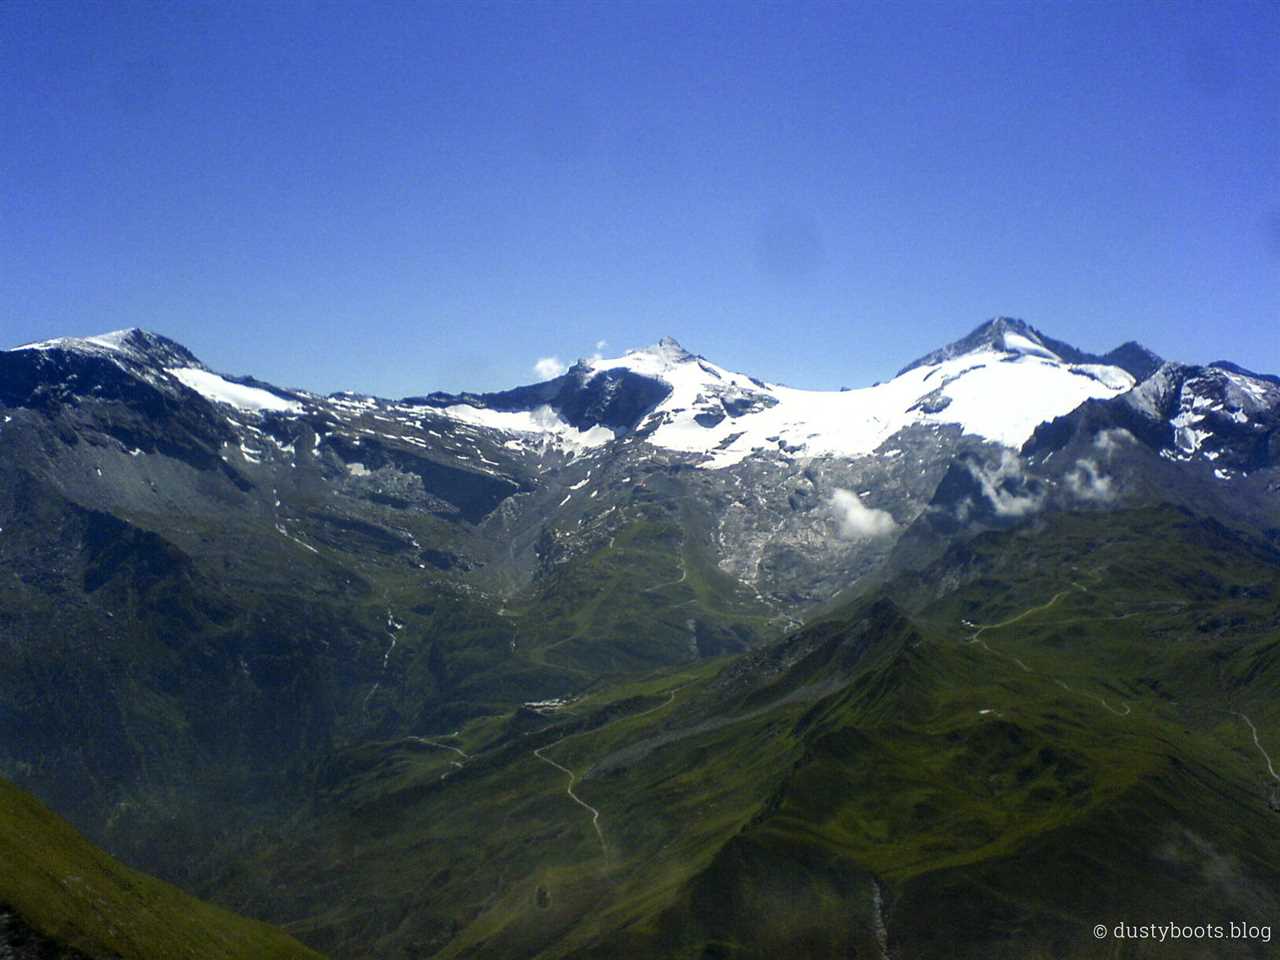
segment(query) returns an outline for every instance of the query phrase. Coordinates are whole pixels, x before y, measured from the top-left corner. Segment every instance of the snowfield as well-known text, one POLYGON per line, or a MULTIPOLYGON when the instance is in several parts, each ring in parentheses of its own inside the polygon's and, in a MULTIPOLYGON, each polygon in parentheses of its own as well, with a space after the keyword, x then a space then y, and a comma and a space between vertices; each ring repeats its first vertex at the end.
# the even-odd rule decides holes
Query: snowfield
POLYGON ((1000 348, 992 347, 908 370, 891 380, 868 388, 844 391, 813 391, 763 383, 690 355, 671 340, 615 359, 586 361, 594 373, 621 368, 667 382, 673 390, 640 427, 658 425, 648 441, 664 449, 706 455, 701 467, 715 469, 730 466, 761 450, 783 451, 797 457, 839 456, 848 457, 870 454, 902 428, 915 424, 957 424, 963 430, 1010 447, 1020 447, 1040 423, 1068 413, 1087 399, 1113 397, 1134 387, 1134 378, 1121 368, 1094 364, 1068 364, 1043 346, 1010 333, 1000 348), (751 407, 747 413, 723 415, 735 404, 751 407), (723 419, 704 425, 717 411, 723 419))
POLYGON ((247 412, 275 411, 280 412, 296 412, 302 409, 300 404, 280 397, 268 391, 231 382, 216 374, 206 370, 188 367, 184 368, 167 368, 166 372, 173 376, 186 386, 210 400, 227 404, 247 412))
POLYGON ((612 430, 598 425, 586 430, 578 430, 564 420, 549 406, 545 405, 530 411, 500 411, 464 404, 455 404, 439 411, 453 420, 477 426, 514 434, 532 434, 572 452, 576 452, 604 445, 616 437, 612 430))

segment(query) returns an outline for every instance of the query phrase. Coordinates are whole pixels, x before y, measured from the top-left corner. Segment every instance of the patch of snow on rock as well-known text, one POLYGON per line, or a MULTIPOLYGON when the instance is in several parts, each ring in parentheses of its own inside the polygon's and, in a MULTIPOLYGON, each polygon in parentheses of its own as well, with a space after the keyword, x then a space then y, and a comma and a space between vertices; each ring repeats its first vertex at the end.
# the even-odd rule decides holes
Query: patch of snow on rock
POLYGON ((244 411, 252 412, 273 411, 286 411, 295 412, 301 409, 300 404, 287 400, 265 390, 231 382, 210 371, 190 367, 182 368, 167 368, 167 372, 186 386, 210 400, 230 405, 244 411))
POLYGON ((463 404, 456 404, 441 409, 443 414, 453 420, 510 433, 540 435, 554 444, 574 452, 601 446, 614 439, 613 431, 598 425, 586 430, 578 430, 565 421, 547 404, 530 411, 500 411, 463 404))

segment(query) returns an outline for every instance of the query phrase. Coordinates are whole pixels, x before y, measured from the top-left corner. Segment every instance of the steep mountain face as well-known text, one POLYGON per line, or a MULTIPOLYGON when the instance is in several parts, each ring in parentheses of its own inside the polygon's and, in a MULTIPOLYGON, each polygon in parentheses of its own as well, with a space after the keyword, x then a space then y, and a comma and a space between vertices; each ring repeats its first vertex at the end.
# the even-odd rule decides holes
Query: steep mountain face
MULTIPOLYGON (((694 468, 681 485, 681 497, 698 501, 698 510, 715 521, 711 549, 719 566, 788 615, 824 599, 879 560, 897 532, 920 512, 952 456, 965 447, 1018 447, 1039 423, 1069 411, 1086 399, 1119 396, 1136 382, 1128 370, 1056 343, 1057 353, 1038 332, 1022 323, 998 318, 956 344, 916 362, 891 381, 861 390, 830 392, 797 390, 732 372, 687 352, 672 340, 616 359, 584 361, 547 386, 485 397, 432 398, 435 407, 476 426, 530 430, 547 423, 547 440, 558 436, 560 420, 578 415, 582 397, 609 398, 610 410, 626 409, 626 416, 572 421, 588 435, 612 428, 620 442, 595 455, 631 475, 661 463, 673 470, 694 468)), ((597 498, 603 493, 589 482, 580 495, 567 489, 557 508, 573 512, 575 498, 597 498)), ((577 550, 590 542, 571 530, 577 550)))
MULTIPOLYGON (((544 570, 614 540, 659 470, 670 490, 656 498, 692 500, 709 520, 701 549, 710 561, 779 615, 793 617, 865 570, 924 506, 951 458, 964 446, 1018 447, 1037 426, 1091 399, 1116 397, 1134 385, 1131 372, 1046 338, 1021 322, 997 319, 874 388, 836 392, 801 391, 733 373, 666 341, 613 360, 584 360, 558 379, 497 394, 431 395, 398 402, 346 395, 324 397, 216 375, 174 342, 138 330, 34 345, 0 354, 4 402, 17 413, 3 436, 20 447, 51 431, 86 443, 79 451, 50 447, 46 478, 78 503, 120 513, 221 515, 233 501, 304 551, 354 528, 408 562, 443 567, 484 590, 512 596, 544 570), (411 526, 427 516, 452 524, 443 545, 417 549, 411 526), (299 510, 300 501, 317 496, 335 498, 320 509, 299 510)), ((27 465, 39 459, 29 449, 13 458, 27 465)))
POLYGON ((1201 366, 1165 363, 1126 395, 1088 401, 1066 415, 1041 425, 1022 449, 1017 467, 1045 487, 1045 506, 1108 508, 1121 503, 1171 501, 1280 536, 1280 388, 1272 378, 1224 364, 1201 366))
POLYGON ((1042 422, 1016 454, 1011 450, 965 451, 953 460, 917 521, 896 544, 895 568, 916 563, 946 546, 951 538, 980 530, 1015 527, 1042 512, 1056 510, 1111 509, 1124 505, 1176 503, 1258 529, 1273 538, 1280 538, 1280 387, 1274 379, 1225 362, 1201 366, 1163 362, 1131 390, 1112 397, 1088 399, 1067 414, 1042 422))
MULTIPOLYGON (((1277 437, 1280 385, 1231 365, 1168 365, 1133 343, 1096 356, 1000 317, 872 387, 841 392, 800 390, 729 371, 668 341, 615 358, 583 360, 557 379, 497 393, 383 399, 353 394, 320 395, 215 373, 172 340, 137 330, 0 351, 0 575, 10 587, 0 593, 0 767, 114 852, 259 915, 302 926, 315 943, 417 956, 486 942, 494 886, 539 900, 536 866, 507 851, 534 830, 554 874, 563 787, 552 778, 520 814, 497 809, 480 846, 457 814, 518 793, 530 770, 549 771, 530 751, 601 728, 598 787, 654 752, 635 803, 650 812, 673 770, 662 758, 666 732, 625 721, 638 707, 658 709, 681 677, 708 689, 684 715, 693 738, 757 772, 716 799, 688 792, 690 810, 721 801, 734 813, 687 851, 696 861, 669 863, 667 916, 644 915, 662 937, 687 924, 717 942, 714 889, 797 866, 777 839, 791 828, 748 829, 757 816, 793 808, 821 821, 795 786, 830 773, 808 750, 846 752, 839 739, 765 735, 832 695, 849 698, 842 730, 949 700, 916 646, 919 625, 893 603, 841 614, 843 627, 788 631, 825 611, 841 593, 892 581, 925 611, 973 583, 973 564, 956 546, 1037 526, 1056 513, 1091 515, 1174 503, 1279 539, 1277 437), (391 914, 326 913, 316 903, 356 874, 370 891, 386 881, 387 843, 401 829, 459 868, 403 864, 391 914), (254 877, 246 821, 275 836, 270 887, 254 877), (290 873, 308 824, 329 830, 313 875, 290 873), (400 820, 410 810, 449 832, 426 841, 400 820), (431 879, 432 909, 410 924, 402 912, 431 879), (714 658, 751 651, 723 672, 714 658), (730 825, 747 837, 722 850, 730 825)), ((836 895, 897 881, 863 855, 811 889, 815 924, 836 895)), ((509 901, 513 953, 541 915, 509 901)), ((655 858, 675 833, 654 827, 630 852, 655 858)), ((1060 555, 1028 552, 1037 568, 1069 572, 1060 555)), ((872 949, 863 926, 830 948, 872 949)), ((620 928, 597 937, 601 955, 628 942, 620 928)), ((635 893, 655 878, 637 867, 626 882, 635 893)))
POLYGON ((1228 481, 1280 465, 1280 419, 1280 386, 1270 377, 1254 374, 1233 365, 1216 364, 1205 367, 1166 363, 1130 392, 1109 402, 1091 403, 1038 430, 1024 453, 1046 455, 1059 448, 1086 419, 1095 434, 1108 427, 1129 432, 1130 438, 1145 445, 1169 461, 1207 465, 1219 481, 1228 481))

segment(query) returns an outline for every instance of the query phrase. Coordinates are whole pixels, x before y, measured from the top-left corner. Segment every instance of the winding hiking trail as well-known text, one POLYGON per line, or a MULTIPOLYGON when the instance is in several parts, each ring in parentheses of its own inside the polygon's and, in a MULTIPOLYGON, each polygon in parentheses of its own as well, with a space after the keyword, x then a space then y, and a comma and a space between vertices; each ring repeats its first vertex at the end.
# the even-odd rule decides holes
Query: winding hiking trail
POLYGON ((383 657, 378 679, 366 695, 361 708, 367 713, 370 701, 381 685, 382 679, 385 675, 389 659, 397 644, 397 634, 405 625, 396 620, 392 610, 388 608, 385 628, 389 638, 390 643, 385 652, 383 657))
MULTIPOLYGON (((457 747, 451 745, 438 742, 434 739, 418 736, 411 736, 406 739, 436 748, 455 752, 463 758, 462 762, 450 761, 456 769, 461 769, 471 758, 469 754, 457 747)), ((445 772, 439 779, 445 780, 454 771, 450 770, 445 772)), ((448 736, 456 737, 457 733, 448 736)))
POLYGON ((1280 777, 1273 766, 1272 759, 1269 754, 1260 742, 1259 735, 1256 727, 1250 719, 1250 718, 1241 712, 1236 713, 1250 728, 1255 746, 1264 757, 1268 771, 1271 777, 1280 783, 1280 777))
MULTIPOLYGON (((991 654, 1011 660, 1026 673, 1037 674, 1017 657, 992 649, 981 636, 984 631, 1005 627, 1013 624, 1036 612, 1050 608, 1071 591, 1061 591, 1046 603, 1029 609, 1016 616, 996 624, 980 625, 962 622, 975 631, 965 643, 978 645, 991 654)), ((1081 694, 1096 701, 1111 714, 1123 718, 1130 716, 1133 711, 1128 703, 1121 701, 1119 709, 1113 706, 1102 696, 1086 691, 1075 689, 1055 676, 1054 683, 1065 691, 1081 694)), ((1249 726, 1255 747, 1261 753, 1270 777, 1280 784, 1280 775, 1276 770, 1271 756, 1261 743, 1257 728, 1249 717, 1236 710, 1233 714, 1239 717, 1249 726)), ((1143 609, 1119 615, 1093 618, 1099 620, 1121 621, 1149 612, 1143 609)), ((1186 606, 1186 601, 1157 601, 1156 606, 1186 606)), ((1088 589, 1074 581, 1072 587, 1083 592, 1088 589)), ((1069 620, 1060 622, 1074 622, 1069 620)))
POLYGON ((542 751, 563 742, 563 739, 551 745, 534 750, 532 755, 569 775, 569 780, 566 789, 567 796, 574 802, 589 812, 592 816, 592 826, 599 840, 603 854, 607 855, 607 849, 603 833, 599 825, 600 811, 581 799, 573 790, 573 786, 576 781, 576 776, 572 771, 553 760, 543 755, 542 751))
MULTIPOLYGON (((969 645, 979 645, 990 654, 1010 660, 1026 673, 1034 675, 1048 676, 1027 666, 1020 658, 991 648, 981 636, 984 631, 1003 628, 1014 624, 1035 613, 1051 608, 1063 597, 1075 590, 1087 593, 1087 588, 1073 581, 1071 589, 1058 592, 1048 602, 1030 608, 1015 616, 995 624, 979 625, 965 621, 961 622, 975 631, 965 643, 969 645)), ((1118 717, 1127 717, 1133 712, 1128 703, 1120 702, 1121 710, 1111 706, 1104 697, 1085 691, 1077 691, 1062 680, 1055 677, 1049 677, 1063 690, 1073 693, 1078 693, 1097 701, 1104 709, 1118 717)), ((1119 616, 1095 618, 1093 619, 1122 620, 1145 611, 1135 611, 1119 616)))
POLYGON ((1070 692, 1079 692, 1086 696, 1096 700, 1107 710, 1117 716, 1124 717, 1128 716, 1133 712, 1127 703, 1121 701, 1122 710, 1118 710, 1112 707, 1105 698, 1085 691, 1076 691, 1063 681, 1055 678, 1054 682, 1061 688, 1070 692))
MULTIPOLYGON (((983 631, 1004 628, 1020 621, 1034 613, 1050 608, 1054 605, 1064 596, 1071 592, 1071 590, 1064 590, 1056 594, 1048 602, 1035 607, 1031 607, 1019 614, 1004 621, 995 624, 981 625, 973 625, 975 632, 966 643, 977 643, 983 631)), ((1082 590, 1084 589, 1073 584, 1073 588, 1082 590)))
POLYGON ((643 589, 641 593, 656 593, 669 587, 681 584, 685 582, 688 576, 688 570, 686 561, 682 552, 678 557, 679 565, 681 569, 681 574, 678 578, 643 589))
POLYGON ((670 689, 667 701, 640 713, 618 718, 600 727, 567 735, 551 744, 533 750, 534 756, 568 775, 569 779, 566 788, 566 794, 572 801, 586 810, 592 815, 592 826, 599 840, 603 855, 607 857, 608 852, 606 843, 600 823, 600 811, 580 798, 574 791, 573 787, 578 778, 573 771, 543 754, 543 751, 551 749, 568 740, 585 734, 598 732, 624 720, 634 720, 670 706, 674 701, 675 695, 683 686, 670 689))
MULTIPOLYGON (((1057 592, 1047 603, 1032 607, 1015 616, 996 624, 980 625, 962 621, 963 625, 974 631, 965 643, 969 645, 978 645, 991 654, 1011 660, 1026 673, 1047 676, 1029 668, 1021 659, 994 649, 982 638, 983 632, 1012 625, 1032 614, 1050 608, 1071 590, 1057 592)), ((1239 711, 1227 711, 1243 720, 1250 730, 1254 745, 1264 760, 1268 774, 1278 785, 1271 801, 1273 808, 1280 809, 1280 774, 1276 771, 1272 757, 1261 742, 1257 727, 1247 715, 1239 711)), ((1082 690, 1076 690, 1058 677, 1049 677, 1063 690, 1085 696, 1096 701, 1106 710, 1117 717, 1126 718, 1132 714, 1132 707, 1122 700, 1118 709, 1102 696, 1082 690)), ((1124 614, 1090 618, 1096 620, 1121 621, 1150 612, 1149 610, 1132 610, 1124 614)), ((1186 607, 1186 601, 1154 601, 1152 607, 1186 607)), ((1087 588, 1077 582, 1072 582, 1072 588, 1087 593, 1087 588)), ((1074 618, 1064 621, 1052 621, 1065 623, 1084 618, 1074 618)))

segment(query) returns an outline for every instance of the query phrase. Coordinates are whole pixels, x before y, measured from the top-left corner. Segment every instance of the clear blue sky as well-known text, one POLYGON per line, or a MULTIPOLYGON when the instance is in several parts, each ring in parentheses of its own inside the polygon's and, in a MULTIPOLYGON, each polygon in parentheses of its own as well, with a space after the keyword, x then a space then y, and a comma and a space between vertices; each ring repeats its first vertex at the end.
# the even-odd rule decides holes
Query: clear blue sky
POLYGON ((1230 359, 1280 372, 1280 6, 1273 2, 774 2, 264 3, 88 3, 0 2, 0 343, 142 325, 180 339, 215 368, 321 390, 352 388, 396 396, 433 389, 489 389, 530 381, 536 358, 618 351, 669 334, 723 365, 799 386, 865 385, 995 314, 1019 315, 1055 336, 1101 351, 1132 337, 1177 360, 1230 359))

